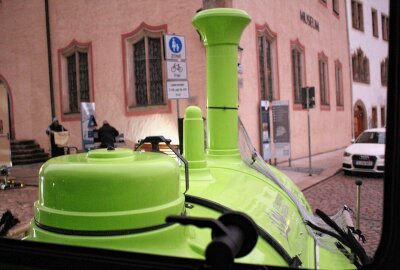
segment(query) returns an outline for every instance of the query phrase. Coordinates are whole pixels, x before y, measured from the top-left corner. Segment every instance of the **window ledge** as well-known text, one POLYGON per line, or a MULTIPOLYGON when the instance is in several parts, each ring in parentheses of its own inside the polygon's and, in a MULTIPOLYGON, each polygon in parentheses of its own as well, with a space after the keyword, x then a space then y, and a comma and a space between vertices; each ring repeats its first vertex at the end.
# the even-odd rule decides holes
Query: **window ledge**
POLYGON ((353 80, 353 82, 367 85, 370 85, 370 82, 366 82, 353 80))
POLYGON ((344 111, 344 105, 337 105, 336 110, 339 111, 344 111))
POLYGON ((306 110, 307 109, 303 109, 303 107, 301 103, 294 103, 293 105, 293 109, 296 111, 302 110, 306 110))
POLYGON ((324 105, 320 105, 321 112, 322 111, 330 111, 330 105, 328 104, 324 105))
POLYGON ((80 112, 64 112, 62 115, 61 119, 63 122, 70 121, 75 121, 80 120, 81 116, 80 117, 80 112))
POLYGON ((129 116, 148 115, 150 114, 163 113, 171 113, 171 108, 169 100, 167 103, 160 105, 139 106, 130 105, 127 107, 126 114, 129 116))

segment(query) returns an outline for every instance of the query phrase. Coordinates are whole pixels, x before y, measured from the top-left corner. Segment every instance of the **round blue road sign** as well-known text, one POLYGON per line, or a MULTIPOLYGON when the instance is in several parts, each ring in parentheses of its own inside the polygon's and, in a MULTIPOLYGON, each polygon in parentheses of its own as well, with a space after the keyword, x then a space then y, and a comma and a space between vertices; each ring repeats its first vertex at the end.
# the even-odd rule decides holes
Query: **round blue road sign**
POLYGON ((169 47, 171 51, 171 52, 175 53, 179 53, 182 49, 182 43, 180 39, 176 37, 172 37, 169 42, 169 47))

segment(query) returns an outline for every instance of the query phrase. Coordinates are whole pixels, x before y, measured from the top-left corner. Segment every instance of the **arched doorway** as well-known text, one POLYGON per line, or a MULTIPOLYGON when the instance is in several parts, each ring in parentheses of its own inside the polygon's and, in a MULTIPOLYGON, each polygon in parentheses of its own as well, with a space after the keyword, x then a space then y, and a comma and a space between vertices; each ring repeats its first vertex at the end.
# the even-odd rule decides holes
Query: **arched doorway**
POLYGON ((362 101, 357 101, 354 107, 354 137, 357 138, 361 133, 363 131, 366 129, 366 123, 367 115, 364 104, 363 105, 362 101))
POLYGON ((5 165, 11 167, 12 163, 11 162, 11 148, 10 144, 11 134, 10 100, 6 86, 7 85, 0 80, 0 166, 5 165))

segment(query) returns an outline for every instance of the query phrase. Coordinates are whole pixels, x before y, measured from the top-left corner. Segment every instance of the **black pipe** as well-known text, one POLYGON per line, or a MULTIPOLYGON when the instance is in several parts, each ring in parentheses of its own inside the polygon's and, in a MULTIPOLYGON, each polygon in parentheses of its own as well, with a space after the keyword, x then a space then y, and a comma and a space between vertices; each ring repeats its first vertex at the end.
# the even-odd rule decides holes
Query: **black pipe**
POLYGON ((51 115, 52 120, 55 116, 54 93, 53 84, 52 64, 51 49, 50 25, 49 14, 48 4, 48 0, 45 0, 45 9, 46 29, 47 46, 48 60, 49 77, 50 95, 51 115))

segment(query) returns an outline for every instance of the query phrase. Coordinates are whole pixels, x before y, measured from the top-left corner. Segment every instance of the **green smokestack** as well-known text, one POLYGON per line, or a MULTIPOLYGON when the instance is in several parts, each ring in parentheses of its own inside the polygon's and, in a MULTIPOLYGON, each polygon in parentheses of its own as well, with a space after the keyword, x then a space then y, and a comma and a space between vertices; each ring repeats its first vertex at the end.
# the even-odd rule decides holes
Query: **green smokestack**
POLYGON ((235 9, 225 8, 219 8, 199 12, 193 19, 192 22, 201 35, 206 49, 206 56, 207 76, 206 80, 207 90, 207 142, 208 154, 213 155, 239 155, 237 143, 238 139, 238 95, 237 72, 237 50, 241 35, 245 27, 250 23, 251 19, 244 11, 235 9))

